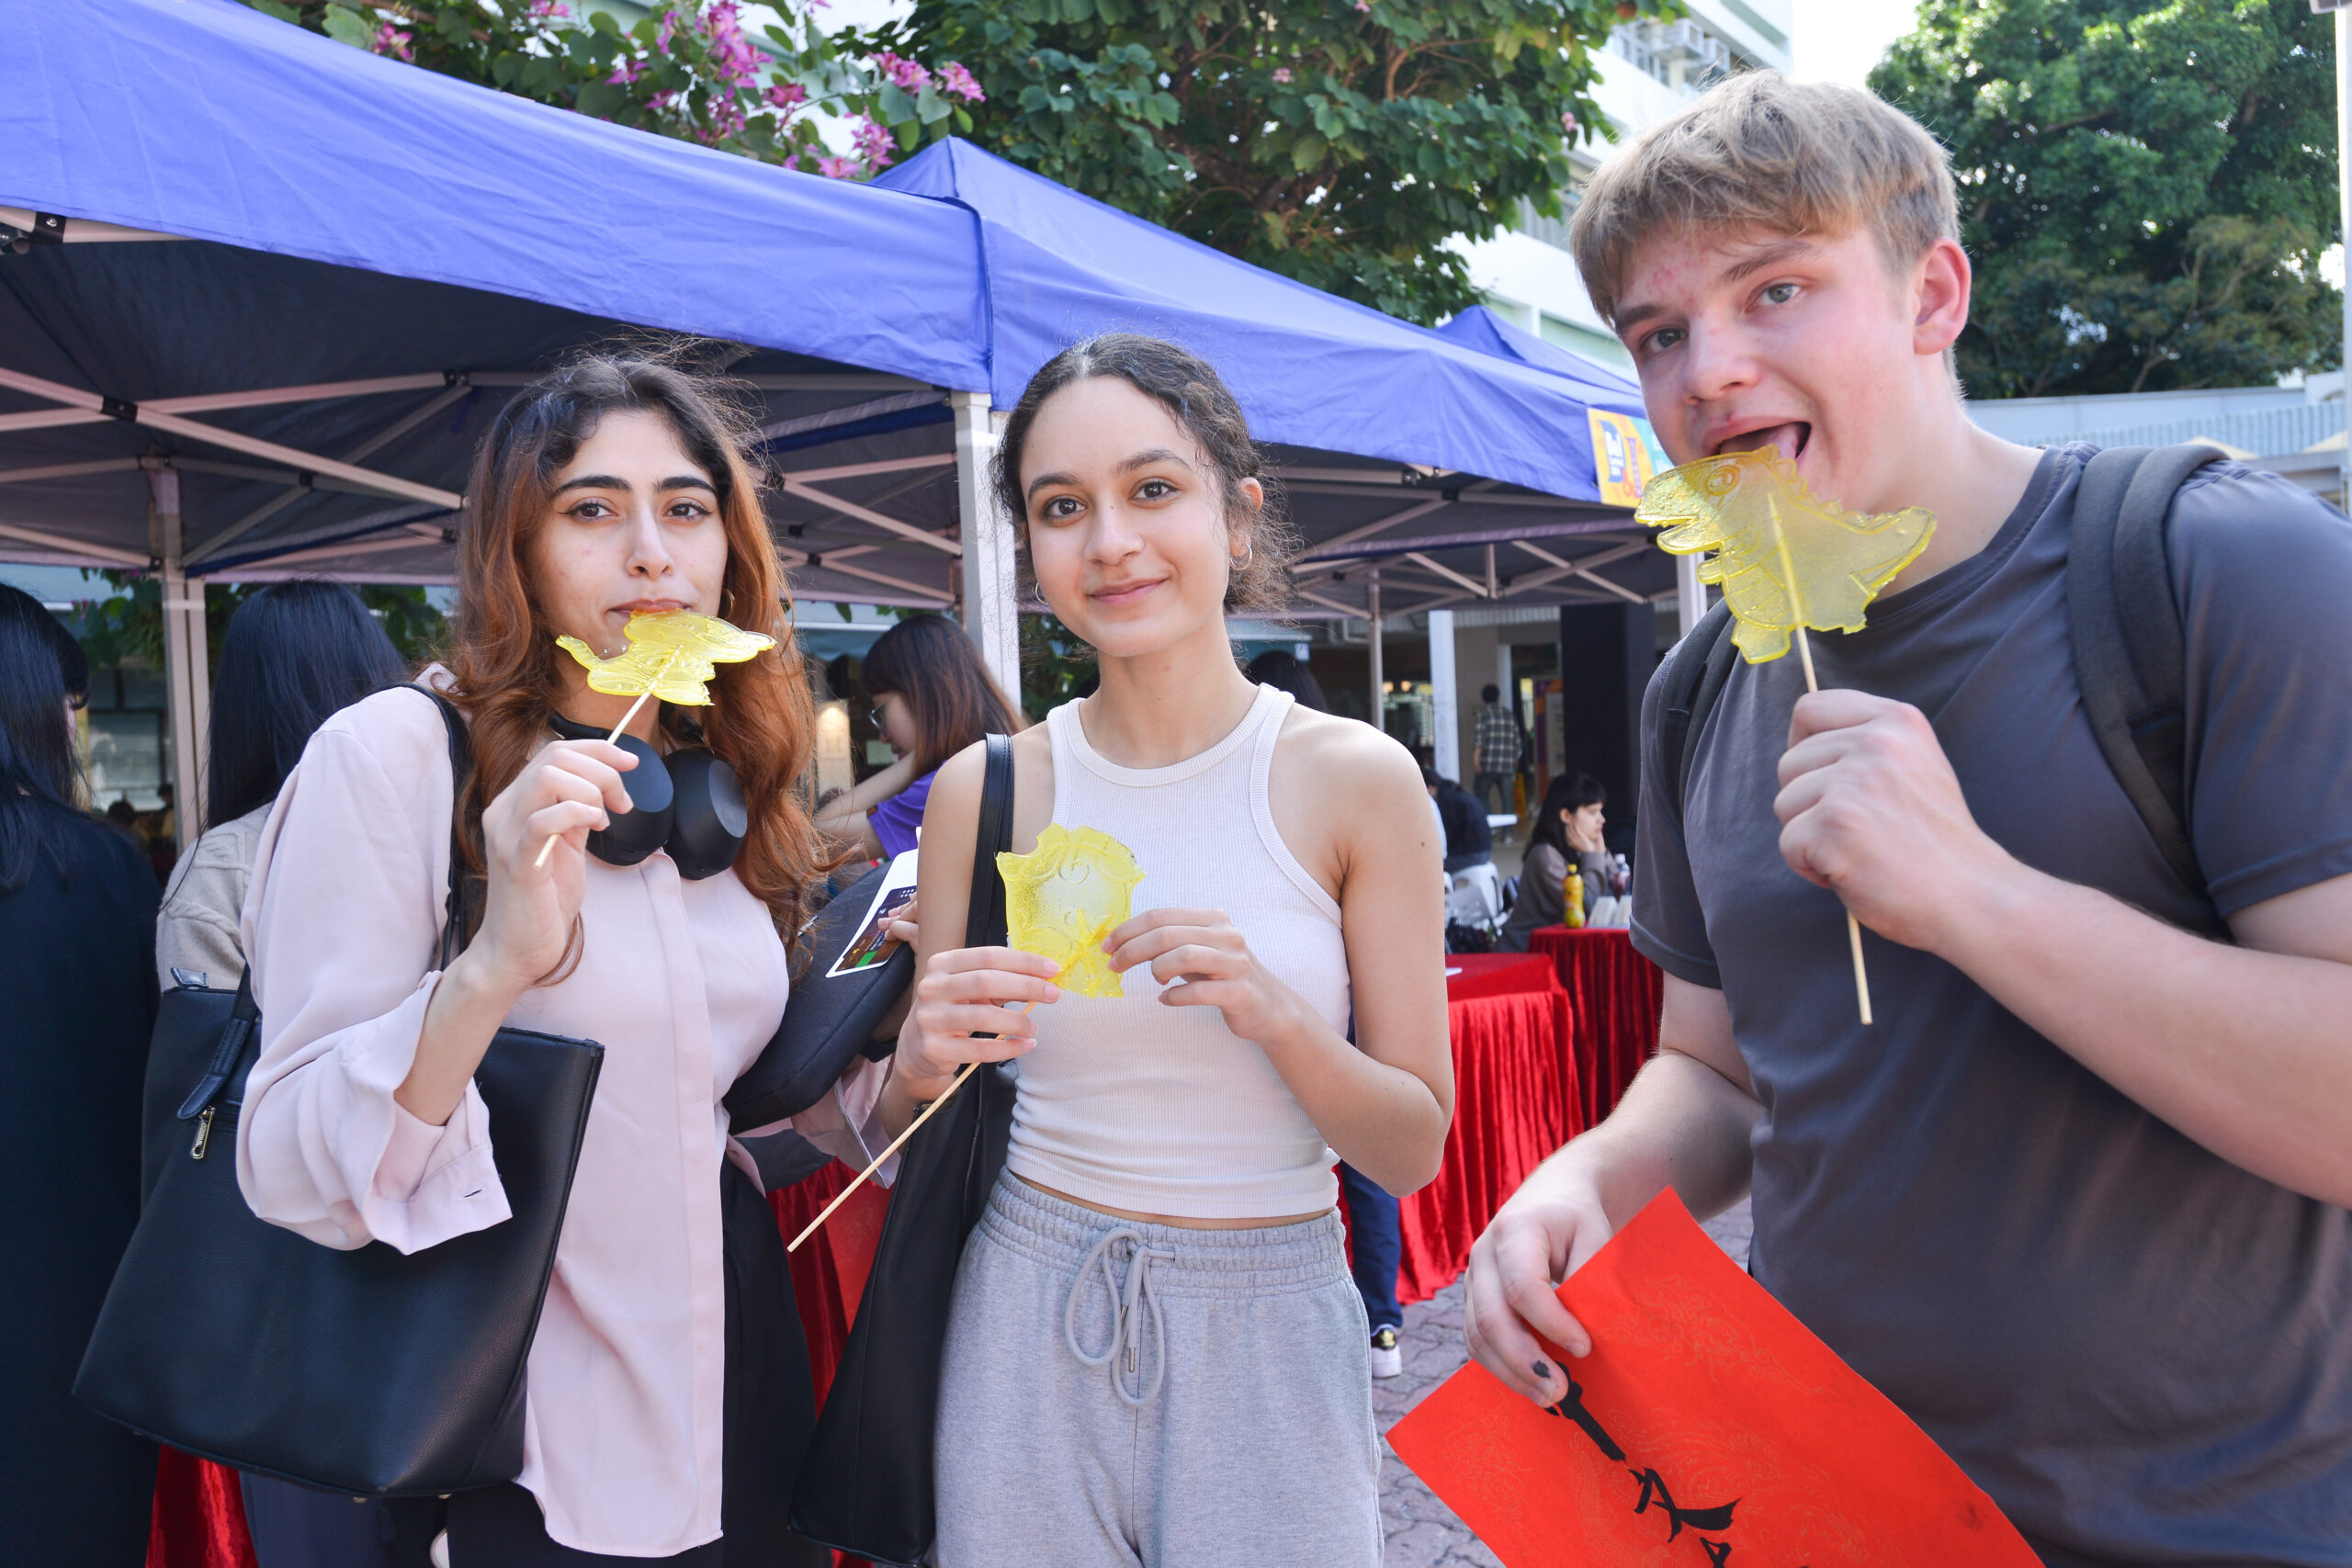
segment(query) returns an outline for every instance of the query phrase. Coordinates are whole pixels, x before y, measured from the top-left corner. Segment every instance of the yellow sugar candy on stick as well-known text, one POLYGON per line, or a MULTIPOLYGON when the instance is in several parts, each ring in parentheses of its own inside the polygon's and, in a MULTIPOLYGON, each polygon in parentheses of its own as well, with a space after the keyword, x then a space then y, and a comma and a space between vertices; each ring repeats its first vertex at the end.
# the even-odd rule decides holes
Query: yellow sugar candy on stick
POLYGON ((1883 515, 1859 513, 1813 496, 1791 462, 1770 448, 1726 454, 1675 468, 1649 481, 1634 514, 1638 522, 1666 530, 1657 542, 1671 554, 1715 553, 1697 568, 1701 581, 1720 584, 1737 623, 1733 641, 1751 664, 1781 657, 1802 629, 1860 631, 1870 602, 1927 547, 1935 527, 1933 515, 1918 507, 1883 515))
MULTIPOLYGON (((589 671, 588 685, 597 693, 638 698, 606 739, 616 741, 649 699, 657 699, 678 705, 709 705, 711 698, 707 682, 716 676, 718 662, 744 662, 776 644, 773 636, 742 630, 723 620, 683 610, 634 613, 624 629, 628 649, 612 659, 600 658, 586 643, 569 636, 558 636, 556 643, 589 671)), ((560 835, 550 835, 534 863, 543 866, 560 835)))
MULTIPOLYGON (((1813 495, 1792 462, 1769 446, 1761 450, 1722 454, 1660 473, 1645 489, 1634 519, 1663 530, 1657 542, 1671 554, 1715 552, 1698 566, 1700 581, 1720 583, 1736 625, 1732 641, 1751 665, 1785 655, 1794 636, 1808 692, 1819 690, 1806 630, 1861 631, 1868 604, 1926 549, 1934 531, 1934 515, 1919 507, 1887 514, 1859 513, 1813 495)), ((1873 1022, 1858 920, 1848 911, 1849 944, 1861 1023, 1873 1022)))
POLYGON ((628 649, 613 659, 600 659, 585 643, 565 635, 556 642, 589 671, 588 683, 593 690, 611 695, 650 696, 677 705, 708 705, 711 700, 706 682, 716 676, 718 662, 741 662, 775 645, 774 637, 743 631, 720 619, 681 610, 634 614, 625 629, 628 649))
POLYGON ((1035 851, 1027 856, 1001 852, 996 862, 1006 888, 1008 940, 1012 947, 1050 959, 1062 966, 1056 982, 1064 991, 1102 999, 1123 996, 1122 976, 1110 967, 1110 955, 1100 945, 1110 932, 1131 917, 1131 892, 1144 877, 1130 850, 1114 839, 1092 828, 1068 829, 1054 823, 1041 831, 1035 851))

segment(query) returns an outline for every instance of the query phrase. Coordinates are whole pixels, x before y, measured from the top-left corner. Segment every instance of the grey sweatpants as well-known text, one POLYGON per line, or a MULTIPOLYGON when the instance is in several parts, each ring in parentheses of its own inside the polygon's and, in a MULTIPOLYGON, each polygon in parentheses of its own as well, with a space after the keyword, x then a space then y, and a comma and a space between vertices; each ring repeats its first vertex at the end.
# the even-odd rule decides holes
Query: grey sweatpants
POLYGON ((939 1568, 1378 1568, 1382 1552, 1366 1318, 1348 1271, 1337 1213, 1287 1226, 1221 1232, 1133 1224, 1047 1196, 1007 1173, 963 1252, 945 1345, 936 1445, 939 1568))

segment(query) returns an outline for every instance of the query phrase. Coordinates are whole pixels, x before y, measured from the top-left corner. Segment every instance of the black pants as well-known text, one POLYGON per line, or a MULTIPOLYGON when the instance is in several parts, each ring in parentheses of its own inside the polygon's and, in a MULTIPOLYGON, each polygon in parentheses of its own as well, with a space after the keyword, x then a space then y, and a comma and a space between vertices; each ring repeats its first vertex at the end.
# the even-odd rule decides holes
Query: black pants
POLYGON ((653 1561, 692 1568, 828 1568, 831 1553, 790 1532, 787 1522, 792 1489, 815 1421, 813 1387, 805 1338, 774 1213, 755 1184, 729 1164, 721 1176, 726 1315, 722 1540, 662 1559, 620 1557, 573 1550, 549 1540, 536 1498, 513 1483, 440 1499, 396 1499, 386 1506, 393 1538, 388 1559, 390 1568, 424 1568, 433 1535, 448 1529, 451 1568, 621 1568, 653 1561))

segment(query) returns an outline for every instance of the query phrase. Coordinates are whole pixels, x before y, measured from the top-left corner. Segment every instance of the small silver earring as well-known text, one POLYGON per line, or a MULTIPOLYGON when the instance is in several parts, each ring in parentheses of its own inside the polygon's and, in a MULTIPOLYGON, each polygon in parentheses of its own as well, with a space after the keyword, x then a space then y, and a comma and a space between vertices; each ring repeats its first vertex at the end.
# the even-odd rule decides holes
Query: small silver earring
POLYGON ((1234 561, 1234 570, 1245 570, 1254 558, 1254 540, 1245 546, 1245 554, 1234 561))

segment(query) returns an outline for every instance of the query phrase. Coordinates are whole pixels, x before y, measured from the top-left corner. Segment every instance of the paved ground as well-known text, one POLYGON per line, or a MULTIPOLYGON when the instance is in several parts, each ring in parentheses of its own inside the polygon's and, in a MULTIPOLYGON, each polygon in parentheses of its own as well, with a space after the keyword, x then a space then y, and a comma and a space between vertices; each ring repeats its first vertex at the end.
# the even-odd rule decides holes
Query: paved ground
MULTIPOLYGON (((1497 1559, 1383 1444, 1382 1506, 1386 1540, 1385 1568, 1500 1568, 1497 1559)), ((1461 1334, 1462 1285, 1458 1282, 1430 1301, 1406 1307, 1402 1340, 1405 1371, 1401 1377, 1374 1382, 1375 1417, 1384 1433, 1466 1359, 1461 1334)), ((1732 1257, 1745 1264, 1751 1228, 1748 1205, 1743 1202, 1705 1227, 1732 1257)))

